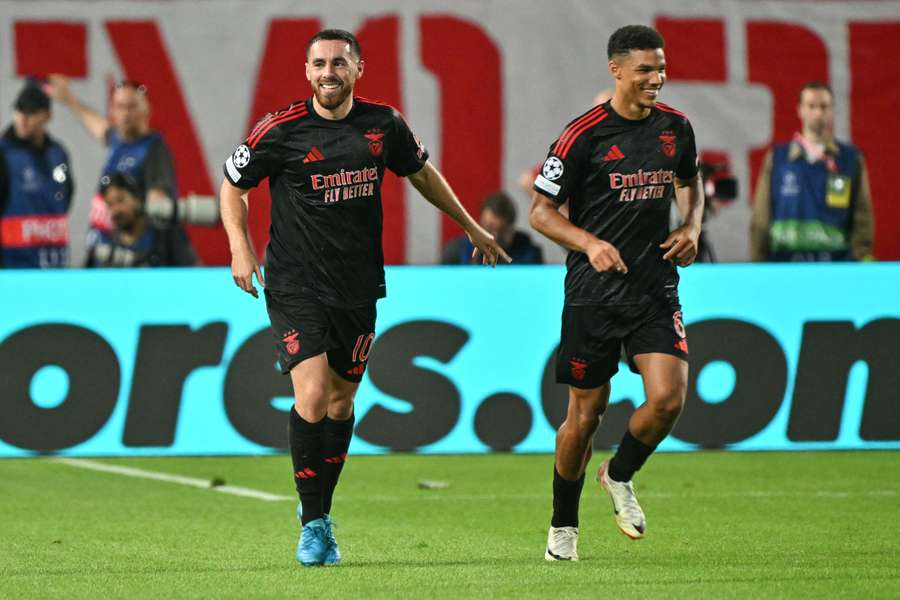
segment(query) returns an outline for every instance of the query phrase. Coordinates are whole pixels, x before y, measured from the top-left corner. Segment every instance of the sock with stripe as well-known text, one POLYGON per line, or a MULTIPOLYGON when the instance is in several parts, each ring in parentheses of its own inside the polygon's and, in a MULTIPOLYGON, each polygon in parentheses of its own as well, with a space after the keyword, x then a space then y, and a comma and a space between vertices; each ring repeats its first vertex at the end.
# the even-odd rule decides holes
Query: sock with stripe
POLYGON ((324 431, 322 485, 322 505, 324 514, 330 514, 331 510, 333 495, 346 459, 348 450, 352 436, 355 416, 351 415, 349 419, 341 421, 334 420, 326 416, 324 420, 324 431))
POLYGON ((302 525, 323 516, 323 454, 325 419, 312 423, 304 420, 293 407, 290 412, 289 431, 289 442, 294 472, 295 483, 302 507, 302 525))

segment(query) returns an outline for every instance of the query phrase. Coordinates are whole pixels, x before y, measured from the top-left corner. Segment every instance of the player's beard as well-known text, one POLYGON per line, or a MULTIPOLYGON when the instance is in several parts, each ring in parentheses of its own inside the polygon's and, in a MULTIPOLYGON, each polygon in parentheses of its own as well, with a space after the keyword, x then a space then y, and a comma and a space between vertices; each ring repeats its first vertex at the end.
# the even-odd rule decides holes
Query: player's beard
POLYGON ((323 90, 321 80, 314 88, 314 94, 319 105, 326 109, 331 110, 335 109, 342 105, 353 90, 353 86, 341 80, 337 80, 340 85, 337 89, 329 93, 323 90))

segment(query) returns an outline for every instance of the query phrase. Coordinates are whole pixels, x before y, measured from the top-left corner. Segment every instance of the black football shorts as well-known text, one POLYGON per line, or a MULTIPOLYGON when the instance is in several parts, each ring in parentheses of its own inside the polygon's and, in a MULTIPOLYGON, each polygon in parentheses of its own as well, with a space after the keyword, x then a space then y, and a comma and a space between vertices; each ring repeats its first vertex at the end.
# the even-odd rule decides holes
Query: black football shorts
POLYGON ((374 302, 363 307, 340 308, 324 304, 314 296, 302 293, 271 290, 265 289, 265 295, 267 308, 275 341, 279 365, 283 373, 287 374, 296 365, 306 359, 327 352, 328 365, 343 379, 356 383, 361 382, 375 335, 376 307, 374 302))
POLYGON ((617 372, 623 346, 631 371, 639 373, 633 359, 635 355, 647 353, 659 353, 670 354, 687 361, 688 348, 680 307, 664 305, 633 307, 620 307, 579 305, 563 307, 561 341, 557 352, 556 369, 556 381, 583 389, 590 389, 602 386, 617 372))

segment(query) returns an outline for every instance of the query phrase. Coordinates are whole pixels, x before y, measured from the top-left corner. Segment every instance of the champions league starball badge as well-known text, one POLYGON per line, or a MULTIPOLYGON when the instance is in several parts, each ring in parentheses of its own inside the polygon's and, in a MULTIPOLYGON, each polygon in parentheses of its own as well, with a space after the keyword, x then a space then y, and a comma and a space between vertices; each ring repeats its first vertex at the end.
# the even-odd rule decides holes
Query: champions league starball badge
POLYGON ((242 168, 246 166, 249 162, 250 158, 250 150, 247 145, 243 144, 237 147, 233 154, 233 162, 237 168, 242 168))
POLYGON ((547 180, 554 181, 558 179, 562 176, 564 169, 562 161, 558 158, 554 156, 550 156, 545 161, 542 168, 542 174, 547 180))

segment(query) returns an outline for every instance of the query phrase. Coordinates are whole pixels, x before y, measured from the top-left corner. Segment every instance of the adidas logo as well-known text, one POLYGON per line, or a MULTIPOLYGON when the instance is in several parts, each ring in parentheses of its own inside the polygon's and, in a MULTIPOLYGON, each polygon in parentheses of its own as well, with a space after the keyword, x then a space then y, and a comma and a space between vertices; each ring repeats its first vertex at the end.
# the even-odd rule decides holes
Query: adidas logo
POLYGON ((303 163, 308 163, 323 160, 325 157, 317 147, 313 147, 306 156, 303 161, 303 163))
POLYGON ((626 157, 622 152, 617 145, 613 145, 607 154, 603 158, 604 162, 608 161, 624 159, 626 157))

